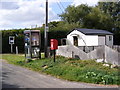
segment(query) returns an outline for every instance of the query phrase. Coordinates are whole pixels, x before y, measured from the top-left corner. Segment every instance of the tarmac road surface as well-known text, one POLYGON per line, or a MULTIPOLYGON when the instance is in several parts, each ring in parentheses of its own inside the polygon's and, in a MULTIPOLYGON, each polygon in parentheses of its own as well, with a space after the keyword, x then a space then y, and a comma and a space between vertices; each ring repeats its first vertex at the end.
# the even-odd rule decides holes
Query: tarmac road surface
POLYGON ((2 88, 118 88, 118 86, 116 85, 112 86, 98 85, 94 84, 82 83, 78 82, 74 82, 58 79, 49 75, 45 75, 40 73, 29 70, 19 66, 14 66, 16 65, 9 64, 4 60, 0 60, 0 63, 2 63, 2 88))

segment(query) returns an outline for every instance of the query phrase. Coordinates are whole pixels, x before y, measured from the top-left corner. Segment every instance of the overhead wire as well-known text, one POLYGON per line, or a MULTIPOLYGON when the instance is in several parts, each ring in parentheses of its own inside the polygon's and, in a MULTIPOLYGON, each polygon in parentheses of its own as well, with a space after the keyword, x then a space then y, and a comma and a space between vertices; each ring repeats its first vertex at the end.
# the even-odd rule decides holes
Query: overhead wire
POLYGON ((59 0, 58 0, 60 3, 63 9, 65 10, 65 8, 61 1, 59 0))
POLYGON ((61 2, 57 0, 57 4, 62 12, 63 13, 64 12, 64 8, 62 4, 61 3, 61 6, 59 2, 61 2), (62 5, 62 9, 61 7, 62 5))
MULTIPOLYGON (((56 4, 57 4, 62 13, 64 12, 65 8, 60 1, 61 0, 56 0, 56 4)), ((57 15, 58 15, 58 14, 57 13, 57 15)))

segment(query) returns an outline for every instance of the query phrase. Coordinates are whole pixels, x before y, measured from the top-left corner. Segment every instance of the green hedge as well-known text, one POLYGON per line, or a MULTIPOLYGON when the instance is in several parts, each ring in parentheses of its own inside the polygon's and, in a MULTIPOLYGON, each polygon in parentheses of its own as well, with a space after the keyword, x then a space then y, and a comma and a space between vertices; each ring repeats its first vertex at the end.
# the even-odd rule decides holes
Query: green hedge
POLYGON ((13 52, 15 52, 15 47, 18 46, 20 54, 21 53, 25 52, 24 51, 24 36, 23 31, 25 31, 20 29, 18 30, 6 30, 2 31, 2 53, 10 53, 10 47, 9 40, 9 36, 15 36, 15 44, 13 46, 13 52), (17 35, 19 36, 16 36, 17 35))
MULTIPOLYGON (((23 33, 25 29, 24 30, 20 29, 16 30, 3 30, 2 33, 2 53, 10 53, 10 47, 9 40, 9 36, 15 36, 15 44, 13 46, 13 51, 15 54, 15 47, 18 46, 19 52, 20 53, 24 53, 24 33, 23 33), (16 35, 17 33, 17 37, 16 35)), ((68 31, 60 30, 50 30, 48 34, 48 40, 49 40, 48 44, 50 47, 50 39, 57 39, 59 43, 60 46, 60 40, 61 38, 65 38, 68 31)), ((41 49, 43 52, 44 48, 44 33, 42 28, 41 33, 41 49)))

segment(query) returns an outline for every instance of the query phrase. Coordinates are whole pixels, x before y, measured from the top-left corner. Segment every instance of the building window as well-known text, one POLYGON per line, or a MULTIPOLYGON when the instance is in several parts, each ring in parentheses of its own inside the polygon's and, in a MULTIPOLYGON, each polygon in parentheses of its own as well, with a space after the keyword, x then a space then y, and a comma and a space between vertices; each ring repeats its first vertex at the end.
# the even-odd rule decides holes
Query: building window
POLYGON ((109 41, 113 40, 112 39, 112 36, 109 36, 109 41))

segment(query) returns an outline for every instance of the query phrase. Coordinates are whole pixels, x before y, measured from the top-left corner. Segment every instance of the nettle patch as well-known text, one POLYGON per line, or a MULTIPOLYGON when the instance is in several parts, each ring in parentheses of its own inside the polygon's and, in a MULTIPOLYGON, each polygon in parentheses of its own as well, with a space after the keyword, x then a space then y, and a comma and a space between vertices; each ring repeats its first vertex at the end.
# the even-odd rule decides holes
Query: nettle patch
POLYGON ((109 84, 118 84, 118 82, 120 82, 118 78, 118 76, 110 75, 105 75, 101 73, 98 73, 98 74, 94 72, 87 72, 85 76, 85 78, 90 78, 95 82, 93 83, 100 84, 106 84, 104 85, 109 84))

